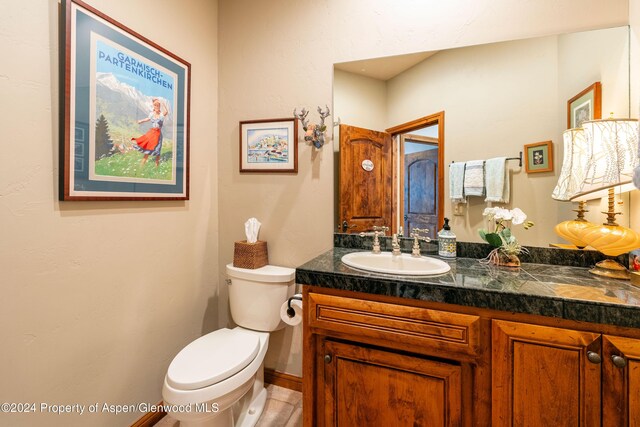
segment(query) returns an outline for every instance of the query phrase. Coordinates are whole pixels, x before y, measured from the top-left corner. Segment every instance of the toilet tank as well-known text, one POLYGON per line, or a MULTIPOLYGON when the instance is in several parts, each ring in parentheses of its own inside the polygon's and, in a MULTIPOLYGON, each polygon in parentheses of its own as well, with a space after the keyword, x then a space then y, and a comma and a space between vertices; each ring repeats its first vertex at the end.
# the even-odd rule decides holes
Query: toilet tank
POLYGON ((228 290, 231 315, 235 323, 242 327, 258 331, 274 331, 285 326, 280 317, 280 306, 295 292, 295 270, 291 268, 268 265, 257 269, 247 269, 235 267, 230 263, 226 267, 227 274, 230 280, 228 290))

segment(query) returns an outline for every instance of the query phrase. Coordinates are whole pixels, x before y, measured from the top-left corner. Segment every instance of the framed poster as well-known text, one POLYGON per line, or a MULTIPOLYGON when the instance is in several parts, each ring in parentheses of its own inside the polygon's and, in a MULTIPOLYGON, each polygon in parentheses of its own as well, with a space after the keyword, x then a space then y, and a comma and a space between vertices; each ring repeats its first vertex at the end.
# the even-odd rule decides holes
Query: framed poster
POLYGON ((599 119, 601 118, 601 82, 596 82, 580 92, 569 100, 567 104, 567 125, 569 129, 580 127, 584 121, 599 119))
POLYGON ((281 119, 269 119, 246 121, 241 121, 239 125, 240 133, 240 172, 283 173, 297 173, 297 118, 283 118, 281 119))
POLYGON ((189 200, 189 132, 190 64, 177 56, 79 0, 63 0, 64 29, 60 63, 64 68, 61 72, 61 104, 60 200, 189 200))
POLYGON ((525 168, 527 173, 548 172, 553 172, 553 148, 552 141, 546 141, 524 145, 525 153, 525 168))

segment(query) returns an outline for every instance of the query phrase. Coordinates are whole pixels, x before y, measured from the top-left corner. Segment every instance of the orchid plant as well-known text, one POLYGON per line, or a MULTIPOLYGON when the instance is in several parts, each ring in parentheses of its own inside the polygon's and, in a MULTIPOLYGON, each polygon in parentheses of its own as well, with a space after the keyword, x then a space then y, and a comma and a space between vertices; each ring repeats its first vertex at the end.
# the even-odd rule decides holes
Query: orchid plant
POLYGON ((535 224, 531 221, 527 220, 527 216, 521 209, 517 208, 510 210, 499 207, 491 207, 484 210, 483 214, 489 222, 494 224, 493 230, 480 229, 479 234, 481 238, 495 248, 494 251, 502 253, 507 256, 515 256, 527 251, 517 241, 516 237, 511 233, 510 224, 517 225, 522 224, 526 231, 535 224))

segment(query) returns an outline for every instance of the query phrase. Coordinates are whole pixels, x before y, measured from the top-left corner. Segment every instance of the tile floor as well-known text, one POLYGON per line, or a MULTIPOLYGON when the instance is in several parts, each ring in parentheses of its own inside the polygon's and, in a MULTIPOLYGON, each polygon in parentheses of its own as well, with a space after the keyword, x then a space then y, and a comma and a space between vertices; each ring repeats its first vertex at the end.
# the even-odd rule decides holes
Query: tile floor
MULTIPOLYGON (((256 427, 297 427, 302 426, 302 394, 299 392, 269 384, 267 388, 268 395, 265 407, 256 427)), ((166 416, 156 424, 155 427, 178 427, 178 421, 168 416, 166 416)))

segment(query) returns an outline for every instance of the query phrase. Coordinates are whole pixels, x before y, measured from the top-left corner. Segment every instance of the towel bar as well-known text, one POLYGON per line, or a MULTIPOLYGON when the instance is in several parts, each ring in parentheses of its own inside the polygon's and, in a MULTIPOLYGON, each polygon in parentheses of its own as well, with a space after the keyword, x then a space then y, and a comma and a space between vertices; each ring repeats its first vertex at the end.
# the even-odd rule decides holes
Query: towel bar
MULTIPOLYGON (((510 157, 505 159, 508 160, 518 160, 519 162, 519 167, 522 167, 523 163, 523 153, 521 150, 519 153, 519 157, 510 157)), ((451 163, 455 163, 455 161, 451 161, 451 163)))

